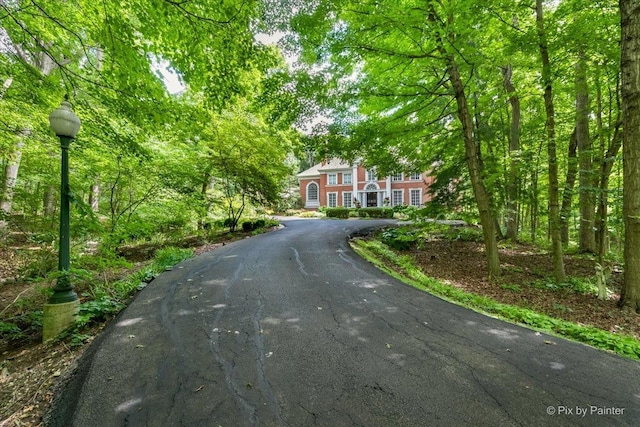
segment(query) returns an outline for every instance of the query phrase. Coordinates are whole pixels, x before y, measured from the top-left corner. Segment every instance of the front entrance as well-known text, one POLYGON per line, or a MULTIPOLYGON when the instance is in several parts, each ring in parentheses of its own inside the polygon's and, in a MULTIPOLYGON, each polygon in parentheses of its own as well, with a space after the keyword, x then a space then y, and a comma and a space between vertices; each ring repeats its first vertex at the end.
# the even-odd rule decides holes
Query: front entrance
POLYGON ((370 192, 366 193, 366 206, 369 207, 377 207, 378 205, 378 196, 376 192, 370 192))

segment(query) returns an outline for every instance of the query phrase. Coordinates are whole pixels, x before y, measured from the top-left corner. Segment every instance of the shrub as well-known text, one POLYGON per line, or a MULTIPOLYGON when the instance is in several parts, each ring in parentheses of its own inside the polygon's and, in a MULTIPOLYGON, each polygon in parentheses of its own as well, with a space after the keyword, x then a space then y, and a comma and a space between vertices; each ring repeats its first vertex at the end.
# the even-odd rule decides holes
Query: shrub
POLYGON ((25 337, 25 335, 21 329, 15 323, 7 322, 0 321, 0 339, 3 339, 9 341, 13 340, 17 340, 25 337))
POLYGON ((358 211, 358 215, 361 217, 380 218, 393 218, 394 212, 393 208, 360 208, 358 211))
POLYGON ((170 267, 183 261, 193 256, 193 249, 187 249, 171 247, 167 247, 156 251, 153 266, 154 271, 163 271, 165 268, 170 267))
POLYGON ((396 250, 408 250, 419 241, 420 237, 415 231, 404 227, 402 228, 392 228, 384 229, 380 234, 380 240, 387 245, 396 250))
POLYGON ((242 223, 242 228, 244 232, 248 232, 252 231, 256 229, 256 226, 254 222, 250 221, 246 221, 242 223))
POLYGON ((483 242, 483 233, 480 228, 470 227, 450 227, 446 234, 446 237, 451 240, 458 240, 470 242, 483 242))
POLYGON ((349 209, 345 208, 335 207, 337 208, 326 208, 325 213, 327 218, 335 218, 348 219, 349 217, 349 209))

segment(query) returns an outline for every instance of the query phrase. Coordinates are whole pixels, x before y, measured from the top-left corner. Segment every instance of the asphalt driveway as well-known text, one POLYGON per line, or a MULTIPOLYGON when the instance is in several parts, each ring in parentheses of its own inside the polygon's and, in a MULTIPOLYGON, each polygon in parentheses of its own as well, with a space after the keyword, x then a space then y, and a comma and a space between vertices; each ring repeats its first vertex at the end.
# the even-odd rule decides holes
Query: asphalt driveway
POLYGON ((92 345, 68 384, 59 394, 47 425, 55 426, 455 426, 640 425, 640 364, 587 346, 544 335, 461 308, 400 283, 358 257, 348 246, 348 234, 385 221, 298 220, 284 222, 287 228, 234 243, 182 263, 153 281, 92 345))

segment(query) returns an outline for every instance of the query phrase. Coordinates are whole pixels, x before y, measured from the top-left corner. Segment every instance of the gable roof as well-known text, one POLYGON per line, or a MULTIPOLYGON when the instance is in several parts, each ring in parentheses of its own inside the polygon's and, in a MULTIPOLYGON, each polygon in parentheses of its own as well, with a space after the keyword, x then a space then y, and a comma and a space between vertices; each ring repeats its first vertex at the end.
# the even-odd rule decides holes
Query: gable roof
POLYGON ((310 168, 298 174, 297 175, 298 178, 308 178, 319 177, 320 175, 319 168, 323 164, 319 163, 310 168))
POLYGON ((315 165, 308 169, 297 174, 297 178, 308 178, 319 177, 322 172, 340 170, 352 169, 352 165, 341 160, 337 159, 332 159, 327 162, 322 162, 315 165))
POLYGON ((325 163, 324 165, 320 163, 321 167, 320 166, 319 171, 327 171, 347 169, 352 169, 352 165, 343 161, 339 159, 331 159, 330 161, 325 163))

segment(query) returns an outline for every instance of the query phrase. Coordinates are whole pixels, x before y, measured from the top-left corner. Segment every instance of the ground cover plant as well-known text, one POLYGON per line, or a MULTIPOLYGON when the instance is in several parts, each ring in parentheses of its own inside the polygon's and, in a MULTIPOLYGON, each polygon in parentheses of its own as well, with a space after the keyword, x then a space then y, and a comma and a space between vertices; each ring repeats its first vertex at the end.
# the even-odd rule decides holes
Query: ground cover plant
POLYGON ((81 301, 75 324, 52 343, 42 344, 42 309, 55 278, 56 254, 54 248, 37 246, 27 239, 19 239, 20 243, 13 241, 12 246, 0 247, 0 424, 9 426, 40 425, 42 416, 54 393, 53 382, 74 366, 76 360, 110 320, 123 309, 135 294, 152 282, 154 277, 186 258, 211 250, 230 242, 277 228, 278 222, 267 218, 246 219, 243 224, 251 224, 234 232, 213 225, 199 234, 164 236, 125 242, 113 253, 78 253, 76 248, 72 273, 73 283, 81 301))
POLYGON ((639 314, 619 309, 618 304, 622 275, 617 265, 613 263, 613 272, 607 280, 607 295, 605 299, 598 299, 596 258, 582 255, 565 255, 568 278, 564 283, 556 283, 550 275, 552 260, 546 252, 530 244, 504 243, 500 249, 504 274, 498 279, 489 281, 484 264, 481 237, 474 239, 468 237, 477 231, 462 231, 447 227, 434 226, 424 227, 406 227, 384 229, 366 239, 355 240, 354 246, 359 252, 393 274, 401 276, 413 284, 437 295, 480 311, 531 327, 576 340, 629 357, 640 360, 640 318, 639 314))

